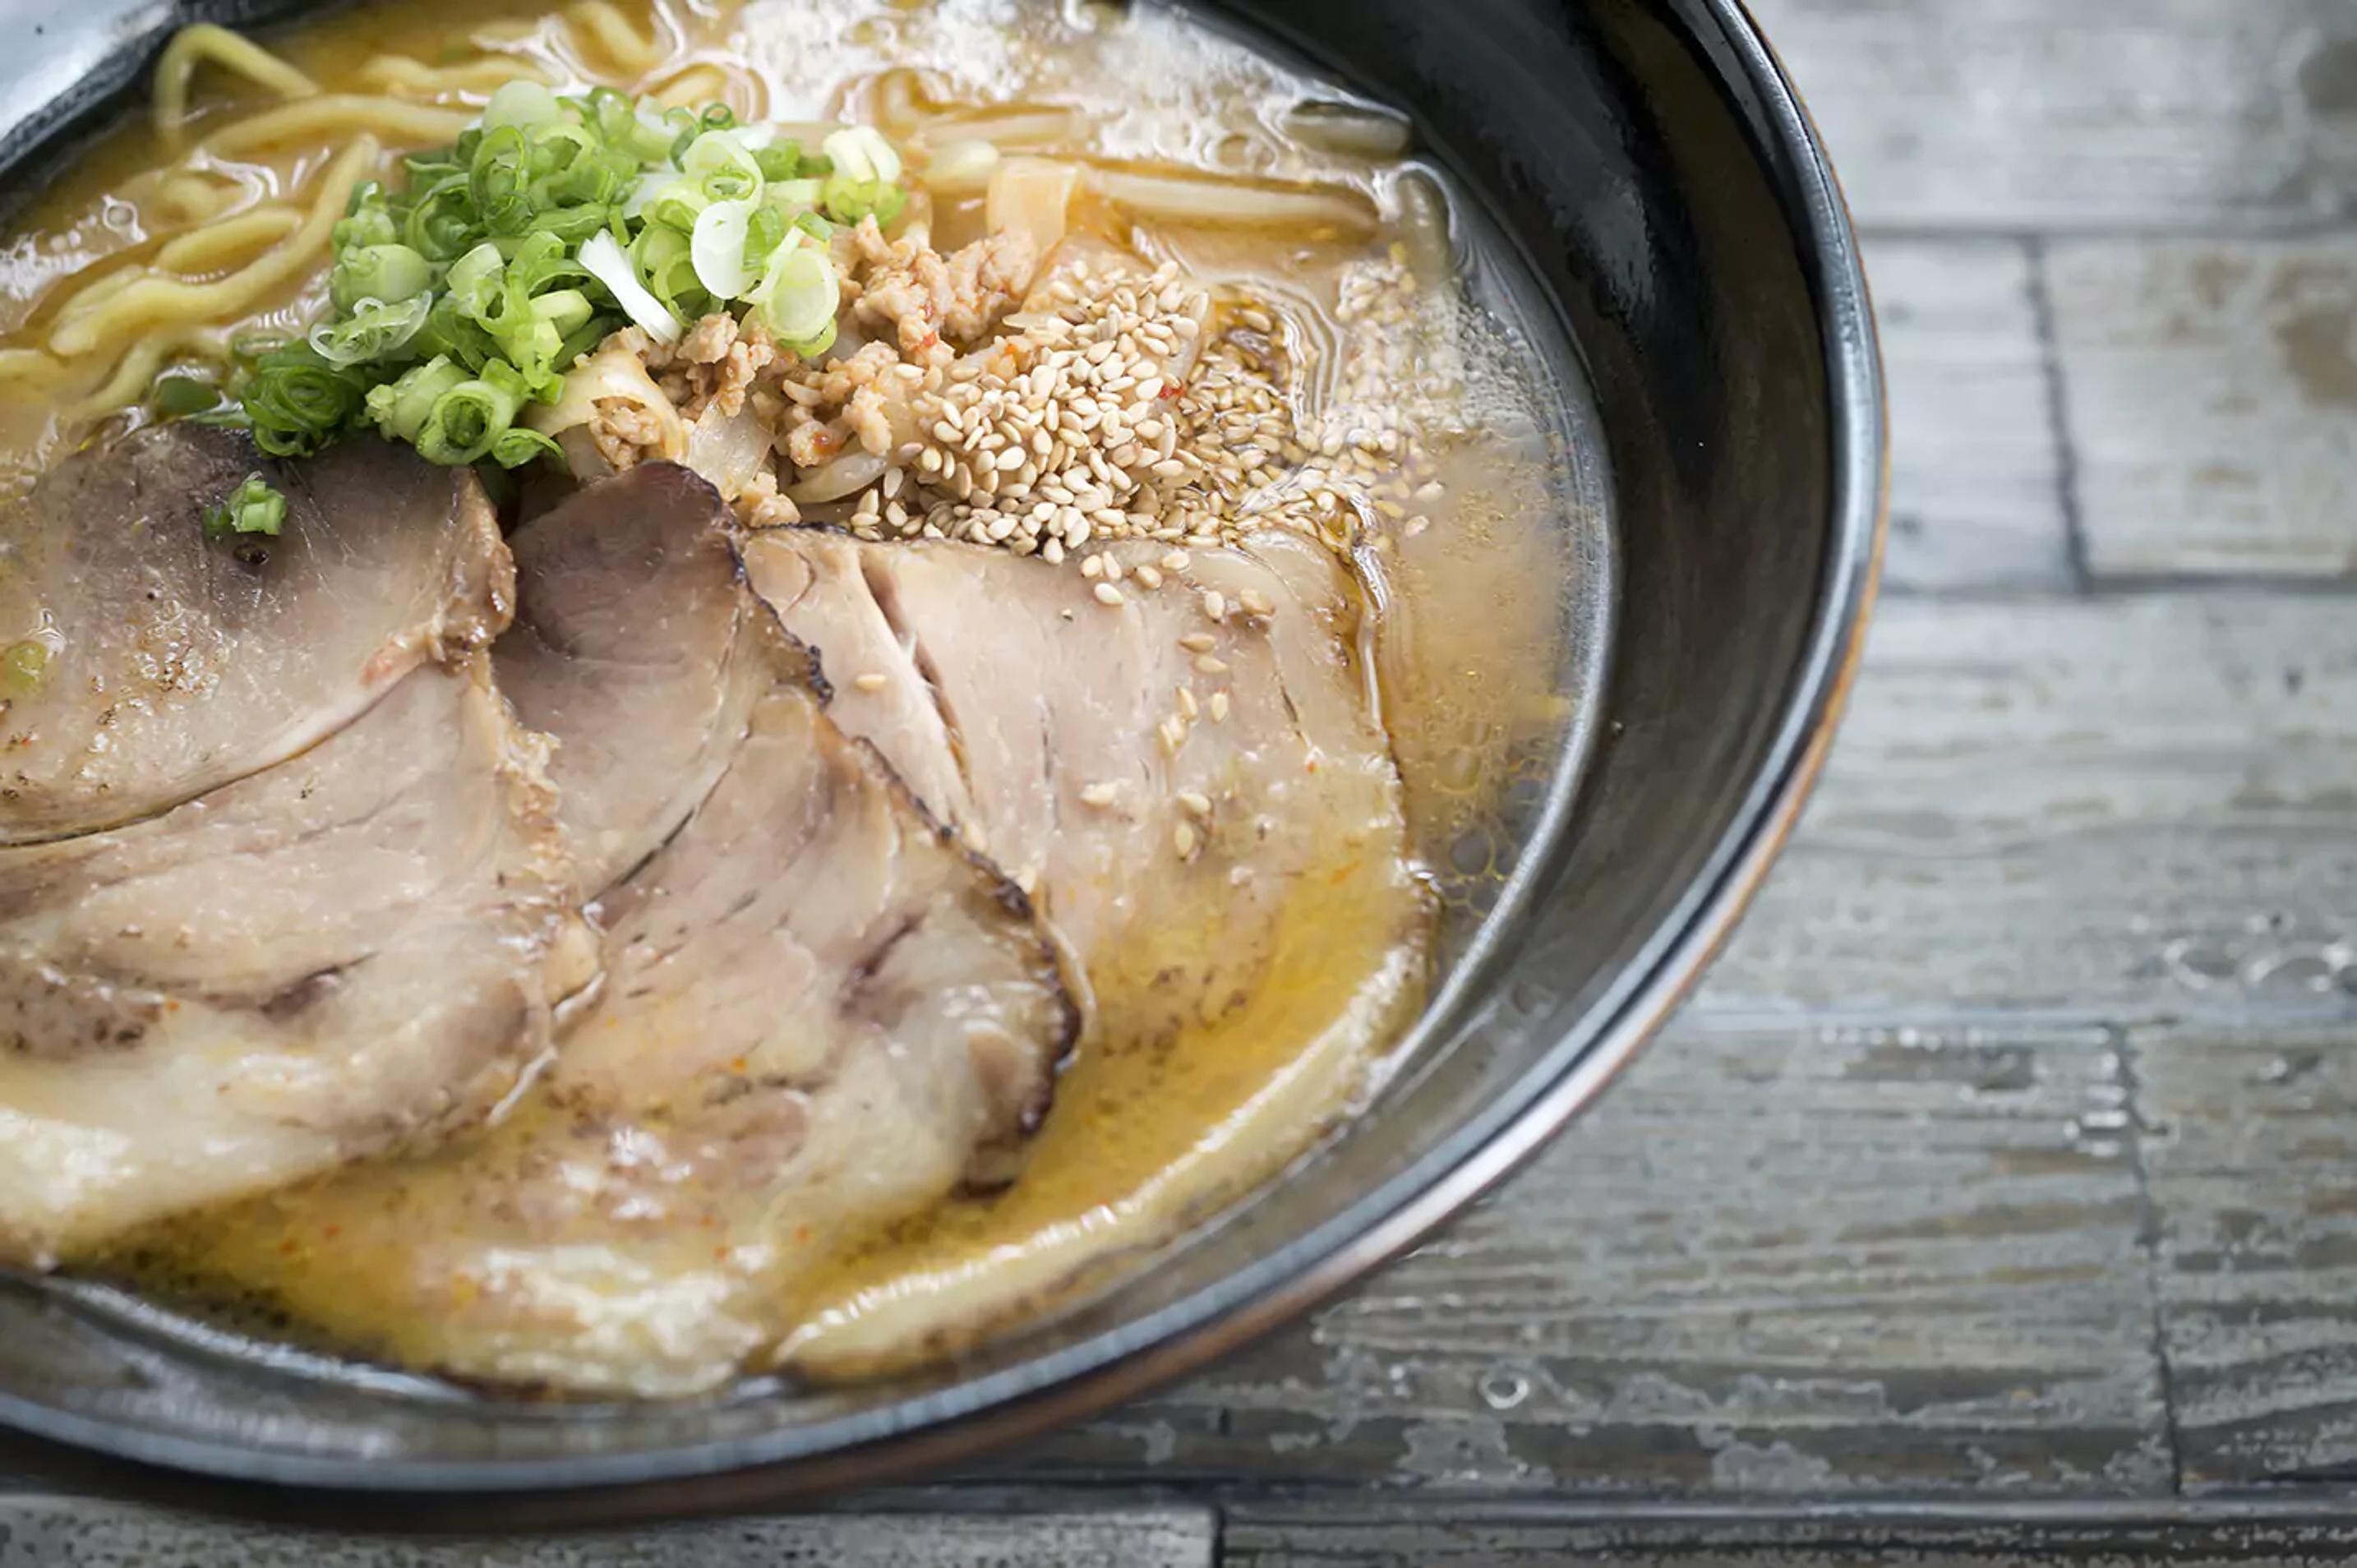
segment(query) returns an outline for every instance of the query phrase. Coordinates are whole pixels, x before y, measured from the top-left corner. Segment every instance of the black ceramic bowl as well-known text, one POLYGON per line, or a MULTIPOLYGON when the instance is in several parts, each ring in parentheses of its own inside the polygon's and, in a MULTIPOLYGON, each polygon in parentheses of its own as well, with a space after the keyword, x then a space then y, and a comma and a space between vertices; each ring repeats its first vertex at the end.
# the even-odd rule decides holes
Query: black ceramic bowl
MULTIPOLYGON (((1506 1173, 1597 1094, 1693 983, 1772 860, 1824 757, 1856 657, 1879 541, 1884 420, 1872 326, 1856 248, 1830 170, 1789 82, 1735 0, 1241 0, 1225 17, 1415 117, 1424 147, 1520 254, 1591 390, 1610 544, 1587 578, 1603 645, 1584 650, 1597 695, 1572 733, 1505 896, 1419 1028, 1414 1065, 1342 1138, 1233 1217, 1084 1310, 932 1374, 820 1395, 759 1383, 717 1402, 560 1409, 497 1402, 194 1338, 36 1281, 0 1282, 0 1420, 49 1464, 78 1455, 113 1484, 329 1517, 479 1526, 641 1517, 751 1506, 962 1459, 1178 1376, 1306 1307, 1412 1242, 1506 1173)), ((155 5, 154 0, 0 0, 12 47, 0 65, 0 164, 17 190, 72 145, 178 21, 273 19, 300 4, 155 5)))

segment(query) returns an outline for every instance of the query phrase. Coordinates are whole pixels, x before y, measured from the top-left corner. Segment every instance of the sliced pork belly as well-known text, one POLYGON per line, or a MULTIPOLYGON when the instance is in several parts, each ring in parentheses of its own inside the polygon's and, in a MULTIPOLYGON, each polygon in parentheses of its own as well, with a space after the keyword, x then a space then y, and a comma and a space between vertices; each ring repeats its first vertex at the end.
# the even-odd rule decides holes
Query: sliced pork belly
POLYGON ((1371 1065, 1421 1003, 1431 911, 1407 858, 1398 778, 1351 653, 1359 622, 1335 562, 1287 535, 1175 561, 1159 546, 1114 546, 1125 573, 1114 605, 1075 568, 958 543, 862 545, 812 530, 764 532, 745 545, 749 578, 826 663, 844 727, 872 740, 942 812, 1028 886, 1086 974, 1093 1020, 1049 1126, 1012 1191, 949 1247, 913 1244, 865 1258, 783 1348, 786 1364, 813 1378, 868 1376, 965 1343, 1085 1287, 1118 1258, 1139 1256, 1275 1172, 1363 1088, 1371 1065), (1179 1108, 1178 1136, 1135 1107, 1144 1095, 1179 1108), (1138 565, 1164 574, 1159 588, 1139 583, 1138 565))
POLYGON ((595 946, 565 896, 567 877, 541 769, 544 746, 515 726, 479 652, 455 669, 415 670, 364 716, 303 756, 132 826, 0 853, 0 1259, 47 1265, 143 1220, 246 1194, 481 1119, 550 1048, 552 1006, 591 977, 595 946))
POLYGON ((746 593, 709 484, 683 467, 654 462, 588 489, 517 532, 513 542, 520 578, 530 587, 495 655, 502 686, 528 726, 558 738, 559 809, 584 898, 595 897, 651 853, 702 800, 741 742, 747 713, 775 678, 744 622, 763 611, 746 593))
POLYGON ((553 725, 559 789, 627 874, 598 900, 607 972, 600 999, 570 1031, 543 1093, 508 1123, 436 1156, 353 1171, 321 1187, 264 1199, 192 1246, 198 1259, 350 1341, 466 1377, 590 1391, 682 1393, 717 1385, 792 1325, 811 1275, 846 1237, 923 1208, 970 1179, 989 1177, 1045 1110, 1051 1074, 1077 1024, 1055 961, 1018 892, 950 841, 867 748, 845 737, 823 713, 808 659, 737 580, 715 492, 673 470, 642 467, 533 523, 517 538, 527 619, 498 657, 520 709, 553 725))
POLYGON ((285 759, 350 723, 423 661, 466 652, 505 625, 512 575, 493 515, 470 471, 432 466, 404 446, 356 438, 303 463, 267 461, 239 433, 178 424, 152 428, 68 458, 0 520, 0 645, 32 640, 49 653, 40 679, 0 690, 0 844, 37 842, 136 821, 285 759), (278 537, 207 538, 202 515, 253 472, 285 494, 289 509, 278 537))
MULTIPOLYGON (((1249 984, 1261 954, 1251 922, 1273 919, 1292 877, 1332 859, 1336 843, 1399 859, 1405 837, 1396 772, 1343 640, 1354 623, 1337 566, 1320 550, 1272 534, 1254 551, 1196 551, 1149 591, 1127 569, 1177 560, 1161 545, 1114 546, 1128 585, 1111 607, 1078 570, 963 543, 863 544, 827 532, 785 529, 759 533, 744 547, 750 579, 796 636, 816 649, 837 689, 837 722, 876 744, 924 800, 1026 887, 1094 976, 1135 937, 1157 953, 1159 991, 1174 1007, 1217 1010, 1249 984), (1184 941, 1172 912, 1217 907, 1227 927, 1221 940, 1184 941)), ((1417 898, 1403 873, 1403 916, 1417 898)))

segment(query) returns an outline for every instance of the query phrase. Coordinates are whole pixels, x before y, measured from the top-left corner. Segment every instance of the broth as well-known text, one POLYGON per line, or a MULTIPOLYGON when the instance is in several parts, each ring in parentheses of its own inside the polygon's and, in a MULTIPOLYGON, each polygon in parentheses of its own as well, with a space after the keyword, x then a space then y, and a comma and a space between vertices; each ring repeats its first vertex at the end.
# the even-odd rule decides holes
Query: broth
MULTIPOLYGON (((294 26, 268 42, 329 94, 386 92, 472 114, 488 88, 437 93, 433 72, 523 62, 557 82, 603 82, 678 102, 722 101, 747 120, 863 120, 904 141, 973 136, 1143 179, 1192 171, 1357 201, 1320 232, 1145 216, 1114 201, 1083 201, 1078 226, 1150 262, 1171 262, 1222 299, 1219 343, 1271 365, 1303 456, 1275 487, 1351 566, 1355 626, 1337 628, 1389 736, 1405 789, 1411 854, 1443 908, 1433 936, 1408 940, 1375 916, 1362 850, 1344 838, 1317 849, 1245 994, 1222 1011, 1174 1016, 1156 981, 1173 953, 1220 946, 1224 909, 1211 896, 1163 920, 1154 943, 1089 966, 1094 1020, 1013 1184, 817 1241, 821 1262, 743 1263, 696 1233, 679 1239, 678 1278, 700 1280, 684 1377, 651 1379, 640 1392, 709 1386, 717 1364, 777 1358, 809 1377, 863 1376, 942 1353, 1077 1297, 1265 1182, 1379 1088, 1436 972, 1468 954, 1528 831, 1533 788, 1598 675, 1584 623, 1607 590, 1600 472, 1552 326, 1527 309, 1517 267, 1383 113, 1184 14, 1086 4, 759 0, 740 7, 511 5, 411 0, 294 26)), ((299 330, 326 300, 317 266, 274 284, 235 321, 32 368, 71 289, 166 253, 199 211, 304 199, 337 151, 326 134, 221 154, 202 149, 267 96, 206 78, 183 165, 145 124, 119 126, 17 217, 0 252, 0 478, 22 492, 102 423, 115 431, 155 416, 107 393, 183 360, 218 364, 242 332, 299 330)), ((412 1235, 462 1201, 469 1164, 382 1162, 188 1218, 70 1260, 190 1302, 257 1301, 324 1343, 429 1369, 445 1362, 433 1307, 387 1322, 412 1235)), ((931 220, 943 251, 981 231, 980 200, 939 199, 931 220)), ((481 1145, 517 1148, 550 1109, 529 1100, 481 1145)))

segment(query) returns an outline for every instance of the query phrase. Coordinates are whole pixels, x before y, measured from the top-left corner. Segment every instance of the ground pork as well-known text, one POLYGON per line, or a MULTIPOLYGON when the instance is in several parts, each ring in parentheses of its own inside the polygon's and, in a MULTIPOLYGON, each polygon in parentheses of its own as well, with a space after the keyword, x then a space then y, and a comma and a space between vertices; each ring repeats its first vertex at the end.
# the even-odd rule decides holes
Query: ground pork
POLYGON ((757 319, 741 322, 725 312, 704 316, 676 344, 660 344, 637 327, 626 328, 607 341, 624 343, 640 359, 658 385, 680 410, 683 419, 692 423, 715 405, 723 416, 733 416, 741 410, 751 389, 770 368, 792 358, 757 319))
MULTIPOLYGON (((673 345, 657 342, 635 327, 608 339, 637 357, 684 420, 694 423, 710 407, 728 417, 749 406, 792 469, 762 476, 733 500, 741 519, 755 527, 798 521, 797 508, 782 491, 796 469, 805 474, 855 450, 878 458, 911 451, 923 437, 915 412, 920 395, 940 392, 963 352, 986 342, 1019 302, 1039 259, 1028 232, 1009 231, 979 240, 946 256, 913 239, 888 240, 871 218, 837 236, 834 252, 844 274, 843 354, 803 362, 755 322, 741 323, 723 312, 705 317, 673 345)), ((619 469, 652 456, 661 432, 643 411, 617 403, 592 427, 600 453, 619 469)))
POLYGON ((626 470, 652 456, 660 456, 664 443, 664 428, 654 413, 643 405, 618 397, 595 402, 596 417, 587 425, 598 455, 617 471, 626 470))
POLYGON ((736 515, 748 527, 757 529, 794 525, 801 521, 800 511, 793 501, 780 492, 774 469, 763 469, 732 503, 736 515))
POLYGON ((855 259, 853 318, 864 330, 888 331, 907 359, 923 364, 944 364, 991 333, 1019 299, 1039 261, 1031 237, 1022 230, 1010 230, 978 240, 948 256, 909 240, 887 241, 870 216, 850 233, 849 247, 855 259))

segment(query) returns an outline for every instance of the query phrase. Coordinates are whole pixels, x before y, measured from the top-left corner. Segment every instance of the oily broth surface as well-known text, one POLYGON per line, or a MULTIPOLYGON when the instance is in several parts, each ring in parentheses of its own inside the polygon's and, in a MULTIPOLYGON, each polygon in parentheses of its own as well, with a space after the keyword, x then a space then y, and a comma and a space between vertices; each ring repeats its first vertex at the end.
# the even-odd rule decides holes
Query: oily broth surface
MULTIPOLYGON (((944 1348, 1106 1278, 1106 1266, 1209 1214, 1296 1156, 1378 1081, 1383 1049, 1416 1015, 1437 955, 1360 918, 1354 880, 1375 873, 1338 844, 1329 874, 1295 900, 1247 1004, 1172 1032, 1155 1018, 1150 953, 1092 975, 1100 1026, 1067 1076, 1019 1182, 1001 1194, 962 1198, 842 1249, 782 1301, 767 1303, 755 1334, 801 1325, 793 1348, 805 1367, 845 1376, 877 1370, 944 1348)), ((578 34, 529 5, 420 0, 303 25, 269 40, 328 91, 349 90, 371 57, 395 51, 430 61, 484 38, 565 79, 655 91, 685 80, 748 115, 784 120, 838 114, 883 122, 987 104, 1048 104, 1077 111, 1069 133, 1023 150, 1352 186, 1392 212, 1400 167, 1309 147, 1285 134, 1289 111, 1336 94, 1228 38, 1161 11, 981 0, 893 5, 865 0, 762 0, 718 12, 623 5, 630 25, 662 41, 665 61, 650 73, 623 74, 578 34)), ((1568 718, 1564 611, 1581 546, 1563 425, 1515 326, 1440 296, 1416 326, 1466 360, 1473 405, 1426 442, 1444 485, 1413 519, 1369 514, 1355 554, 1366 621, 1361 664, 1393 736, 1406 787, 1412 840, 1451 899, 1476 904, 1512 865, 1514 834, 1500 811, 1515 780, 1551 760, 1568 718)), ((0 247, 0 347, 35 338, 68 272, 145 256, 175 227, 173 216, 137 196, 137 177, 167 156, 142 118, 110 137, 26 210, 0 247)), ((1306 403, 1331 402, 1348 327, 1337 318, 1336 269, 1391 245, 1128 224, 1098 211, 1108 236, 1274 303, 1306 403)), ((307 1273, 302 1207, 259 1202, 173 1227, 174 1240, 133 1249, 148 1278, 272 1283, 271 1301, 337 1337, 337 1301, 370 1288, 366 1277, 307 1273)), ((0 385, 0 483, 20 488, 79 435, 60 411, 103 371, 38 395, 0 385)), ((265 200, 300 189, 335 149, 314 145, 280 148, 221 170, 265 200)), ((313 275, 269 298, 247 325, 284 332, 317 309, 322 284, 313 275)), ((979 221, 971 204, 935 215, 945 245, 979 221)), ((413 1342, 363 1348, 430 1365, 430 1330, 413 1342)), ((1174 945, 1217 940, 1218 910, 1205 908, 1200 929, 1168 933, 1174 945)), ((199 98, 215 115, 252 99, 199 98)), ((1471 246, 1471 276, 1500 264, 1471 246)))

